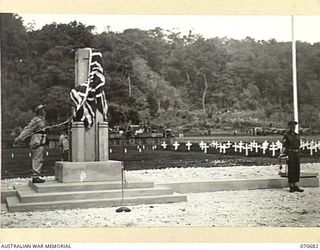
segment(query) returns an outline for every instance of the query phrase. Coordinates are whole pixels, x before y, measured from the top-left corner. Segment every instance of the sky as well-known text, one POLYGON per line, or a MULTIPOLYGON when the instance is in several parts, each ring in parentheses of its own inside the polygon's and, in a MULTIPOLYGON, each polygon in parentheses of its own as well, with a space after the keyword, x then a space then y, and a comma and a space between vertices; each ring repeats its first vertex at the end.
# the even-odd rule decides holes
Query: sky
MULTIPOLYGON (((169 30, 179 32, 183 35, 187 35, 190 29, 193 34, 199 34, 206 38, 223 37, 238 39, 243 39, 249 36, 257 40, 264 40, 275 39, 280 42, 292 40, 292 35, 291 16, 286 16, 238 15, 177 15, 97 15, 55 14, 19 14, 24 21, 25 26, 31 22, 35 22, 35 28, 40 30, 42 26, 55 22, 58 23, 68 23, 75 20, 86 25, 93 25, 97 28, 93 31, 99 33, 106 31, 108 26, 111 31, 116 32, 123 32, 123 30, 131 28, 138 28, 143 30, 147 30, 159 27, 165 30, 169 30)), ((312 43, 320 42, 320 34, 319 30, 320 24, 320 15, 315 16, 294 16, 294 36, 296 40, 312 43)))
POLYGON ((294 33, 295 40, 311 43, 311 44, 320 42, 320 34, 319 30, 320 24, 320 15, 312 16, 311 15, 305 16, 300 15, 293 18, 288 15, 128 15, 68 14, 22 14, 18 13, 24 21, 24 26, 33 21, 36 29, 41 29, 44 25, 52 23, 69 23, 75 20, 86 25, 92 25, 96 27, 94 32, 99 33, 109 30, 116 32, 122 32, 126 29, 137 28, 143 30, 153 29, 159 27, 165 30, 169 30, 179 32, 183 35, 188 35, 190 30, 195 34, 199 34, 206 38, 222 37, 238 39, 239 40, 248 37, 254 38, 257 41, 274 39, 280 42, 285 42, 292 41, 292 33, 294 33), (292 19, 294 22, 294 29, 292 29, 292 19))

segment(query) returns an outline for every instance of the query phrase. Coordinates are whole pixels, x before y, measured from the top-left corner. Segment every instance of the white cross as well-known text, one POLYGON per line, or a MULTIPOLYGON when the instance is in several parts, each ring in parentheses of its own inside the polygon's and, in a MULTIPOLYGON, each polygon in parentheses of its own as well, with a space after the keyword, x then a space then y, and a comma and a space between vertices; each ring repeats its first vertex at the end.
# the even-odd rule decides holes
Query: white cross
POLYGON ((313 151, 314 149, 316 153, 317 146, 316 143, 312 140, 310 143, 309 147, 307 148, 311 151, 310 152, 311 157, 313 155, 313 151))
POLYGON ((226 144, 227 148, 230 148, 232 145, 233 144, 229 141, 228 140, 226 144))
POLYGON ((309 147, 310 152, 310 156, 313 156, 313 150, 316 148, 312 147, 309 147))
POLYGON ((275 151, 279 150, 278 149, 278 147, 276 144, 275 145, 273 141, 272 144, 270 146, 269 150, 273 151, 272 152, 272 156, 275 156, 275 151))
MULTIPOLYGON (((250 151, 253 151, 254 148, 256 148, 257 143, 254 139, 253 141, 251 141, 249 145, 250 147, 250 151)), ((257 149, 256 150, 257 152, 257 149)))
POLYGON ((310 144, 309 141, 305 141, 307 142, 304 142, 303 147, 303 151, 306 147, 308 149, 310 144))
POLYGON ((219 143, 213 140, 210 144, 213 148, 218 148, 216 147, 220 144, 219 143))
POLYGON ((242 150, 244 144, 241 140, 238 145, 239 145, 238 148, 239 146, 239 151, 241 154, 242 150))
POLYGON ((47 152, 46 150, 46 156, 50 155, 49 154, 48 150, 47 152))
POLYGON ((177 150, 180 144, 176 141, 173 145, 175 149, 176 150, 177 150))
POLYGON ((228 148, 226 144, 220 144, 220 154, 222 152, 224 155, 226 153, 226 149, 228 148))
POLYGON ((143 151, 145 149, 145 145, 143 145, 142 147, 143 151))
POLYGON ((190 146, 191 148, 192 144, 189 140, 186 144, 187 150, 190 151, 190 146))
POLYGON ((269 143, 266 141, 265 140, 262 144, 261 149, 262 147, 263 153, 264 154, 265 154, 267 149, 268 149, 269 143))
POLYGON ((140 152, 143 150, 140 148, 137 150, 140 152))
POLYGON ((203 146, 207 144, 202 141, 199 143, 199 145, 201 149, 202 150, 203 150, 203 146))
POLYGON ((312 139, 309 146, 310 149, 310 147, 314 147, 315 143, 314 139, 313 141, 312 139))
MULTIPOLYGON (((12 152, 11 157, 14 158, 14 153, 13 154, 12 152)), ((30 154, 30 153, 29 152, 29 154, 30 154)))
POLYGON ((254 142, 256 143, 252 144, 252 148, 254 148, 256 153, 258 153, 258 149, 260 148, 260 144, 259 146, 258 143, 254 142))
POLYGON ((29 153, 29 157, 30 159, 32 155, 30 151, 29 153))
POLYGON ((219 149, 219 152, 222 153, 222 147, 221 149, 222 143, 218 143, 216 147, 216 149, 219 149))
POLYGON ((160 145, 164 148, 162 149, 165 149, 167 148, 167 145, 165 141, 162 141, 164 142, 160 145))
POLYGON ((252 140, 249 144, 251 147, 255 144, 257 143, 253 140, 253 142, 252 140))
POLYGON ((110 154, 112 154, 112 148, 110 148, 109 151, 110 154))
POLYGON ((155 148, 153 149, 157 149, 157 145, 152 146, 155 148))
POLYGON ((209 145, 206 144, 206 143, 204 143, 203 148, 205 155, 207 152, 208 147, 209 149, 209 145))
POLYGON ((125 148, 124 151, 124 153, 127 153, 127 148, 125 148))
POLYGON ((231 147, 233 147, 235 152, 237 152, 237 148, 239 148, 239 147, 236 142, 235 142, 233 146, 231 147))
POLYGON ((252 147, 246 143, 244 147, 243 145, 243 149, 245 150, 245 155, 248 156, 248 153, 249 149, 253 148, 252 147))

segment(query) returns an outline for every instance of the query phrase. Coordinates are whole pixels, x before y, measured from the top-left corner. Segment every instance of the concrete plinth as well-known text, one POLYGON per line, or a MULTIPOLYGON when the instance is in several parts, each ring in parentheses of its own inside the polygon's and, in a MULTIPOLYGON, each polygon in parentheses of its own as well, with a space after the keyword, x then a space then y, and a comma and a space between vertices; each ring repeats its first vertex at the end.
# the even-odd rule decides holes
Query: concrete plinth
POLYGON ((76 162, 82 162, 85 160, 84 153, 84 123, 82 122, 73 122, 72 125, 72 160, 76 162))
POLYGON ((55 175, 57 180, 63 183, 78 182, 88 182, 111 181, 121 181, 121 172, 122 162, 109 160, 110 161, 96 162, 56 162, 55 167, 55 175))
POLYGON ((109 160, 109 156, 108 137, 108 122, 99 122, 98 125, 98 132, 99 140, 98 138, 99 146, 98 144, 99 152, 99 161, 107 161, 109 160))

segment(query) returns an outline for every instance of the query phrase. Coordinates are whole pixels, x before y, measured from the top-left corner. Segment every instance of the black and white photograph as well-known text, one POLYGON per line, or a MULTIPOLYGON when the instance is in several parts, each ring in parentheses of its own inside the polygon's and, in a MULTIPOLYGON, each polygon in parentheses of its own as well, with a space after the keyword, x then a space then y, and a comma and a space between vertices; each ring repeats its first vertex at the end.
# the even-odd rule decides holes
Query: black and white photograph
POLYGON ((271 228, 320 228, 320 191, 319 184, 320 162, 320 15, 137 15, 22 13, 1 13, 0 37, 1 41, 1 228, 161 228, 230 227, 271 228))

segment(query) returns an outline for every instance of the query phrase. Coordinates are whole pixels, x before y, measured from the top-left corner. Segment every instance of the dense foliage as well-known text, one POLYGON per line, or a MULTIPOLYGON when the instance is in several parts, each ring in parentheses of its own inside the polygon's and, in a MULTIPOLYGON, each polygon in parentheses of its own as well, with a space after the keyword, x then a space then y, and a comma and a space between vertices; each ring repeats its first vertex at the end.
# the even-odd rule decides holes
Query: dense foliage
MULTIPOLYGON (((123 33, 105 32, 95 35, 93 26, 86 26, 75 21, 68 24, 59 24, 53 23, 45 26, 40 30, 33 30, 32 24, 24 27, 20 16, 11 14, 1 14, 1 60, 2 128, 11 129, 26 124, 32 115, 31 109, 40 102, 47 104, 49 109, 49 118, 52 123, 61 121, 69 115, 71 102, 68 96, 70 90, 74 85, 74 53, 78 48, 93 47, 100 50, 103 54, 107 82, 106 91, 109 107, 109 122, 111 126, 130 122, 134 124, 141 122, 167 126, 174 128, 216 128, 250 126, 284 126, 285 122, 293 117, 291 42, 257 41, 251 38, 240 40, 221 38, 204 39, 201 35, 190 33, 186 37, 178 33, 157 28, 151 30, 127 29, 123 33)), ((297 56, 299 107, 299 116, 302 126, 316 128, 320 127, 320 43, 313 44, 297 42, 297 56)))

